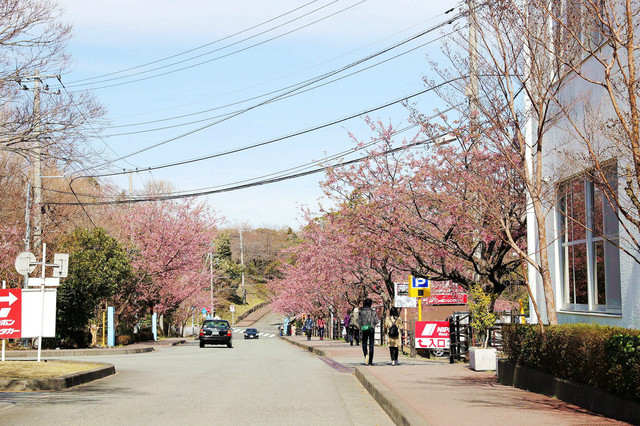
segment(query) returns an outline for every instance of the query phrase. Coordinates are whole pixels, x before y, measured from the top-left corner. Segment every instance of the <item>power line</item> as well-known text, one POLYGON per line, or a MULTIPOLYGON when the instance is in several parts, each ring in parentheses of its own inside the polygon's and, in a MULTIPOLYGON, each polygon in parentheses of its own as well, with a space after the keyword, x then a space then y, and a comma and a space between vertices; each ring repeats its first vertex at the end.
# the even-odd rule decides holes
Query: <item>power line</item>
MULTIPOLYGON (((142 64, 128 68, 87 78, 72 81, 68 84, 75 84, 91 80, 95 80, 130 71, 158 63, 184 55, 234 37, 259 27, 283 17, 306 7, 313 3, 317 2, 319 0, 314 0, 310 2, 282 14, 240 31, 196 47, 166 57, 142 64)), ((326 5, 326 7, 336 2, 333 2, 326 5)), ((274 27, 273 30, 279 27, 274 27)), ((307 15, 302 15, 303 17, 307 15)))
MULTIPOLYGON (((318 85, 281 97, 276 101, 279 101, 303 94, 363 72, 407 54, 451 35, 460 30, 456 30, 424 43, 391 57, 366 67, 318 85)), ((221 109, 264 97, 298 85, 302 83, 292 85, 263 94, 232 103, 201 111, 180 116, 172 117, 141 123, 136 123, 111 127, 126 127, 142 125, 182 118, 221 109)), ((236 110, 228 113, 183 123, 148 129, 135 131, 117 133, 107 135, 108 138, 165 130, 199 123, 228 116, 243 111, 241 110, 236 110)))
MULTIPOLYGON (((318 165, 321 161, 312 161, 312 162, 282 170, 258 177, 216 186, 192 190, 178 191, 173 191, 172 194, 183 194, 202 191, 230 185, 237 185, 242 183, 249 182, 259 179, 264 179, 269 177, 281 175, 284 173, 289 173, 296 170, 303 170, 309 167, 318 165)), ((384 139, 381 137, 372 140, 360 146, 343 151, 324 158, 322 162, 337 160, 345 156, 368 148, 384 139)), ((423 118, 424 121, 429 121, 446 113, 462 105, 458 104, 450 107, 431 116, 423 118)), ((416 127, 418 124, 412 124, 395 131, 389 136, 394 136, 416 127)), ((104 196, 88 194, 82 194, 88 197, 97 198, 111 198, 108 196, 104 196)), ((50 191, 69 194, 69 192, 56 190, 48 190, 50 191)), ((412 148, 412 146, 407 146, 407 149, 412 148)))
POLYGON ((157 143, 128 154, 120 157, 110 162, 97 166, 98 169, 121 159, 127 158, 158 147, 198 132, 236 117, 261 106, 266 105, 286 96, 296 92, 315 83, 335 75, 394 49, 412 41, 453 22, 463 16, 461 12, 451 18, 402 41, 396 43, 366 57, 353 62, 338 69, 326 73, 308 80, 287 91, 266 100, 230 114, 230 115, 182 134, 157 143))
MULTIPOLYGON (((104 139, 89 122, 84 113, 76 103, 73 99, 72 95, 70 94, 62 80, 60 75, 58 75, 57 79, 67 95, 69 99, 72 104, 82 116, 88 124, 93 133, 101 140, 103 144, 117 156, 119 155, 104 139)), ((102 157, 93 146, 89 143, 87 139, 83 137, 83 138, 87 144, 98 156, 102 157)), ((135 165, 127 160, 123 160, 127 163, 133 167, 137 167, 135 165)))
MULTIPOLYGON (((263 82, 205 99, 171 107, 171 108, 180 107, 233 94, 276 81, 281 79, 336 60, 362 50, 367 47, 374 45, 391 37, 419 26, 436 18, 453 12, 455 8, 450 9, 430 18, 420 23, 371 43, 367 45, 349 52, 317 64, 263 82)), ((230 106, 236 105, 243 102, 257 99, 260 97, 266 96, 288 88, 293 86, 291 85, 277 90, 253 97, 241 101, 228 104, 224 106, 206 109, 185 114, 147 121, 105 126, 105 128, 111 129, 138 126, 184 118, 209 112, 230 106)), ((417 47, 422 47, 444 37, 440 37, 417 47)), ((450 35, 461 29, 457 29, 446 35, 450 35)), ((164 110, 162 109, 150 112, 158 112, 164 110)), ((147 114, 144 112, 135 115, 147 114)))
MULTIPOLYGON (((208 155, 161 165, 148 167, 136 171, 149 171, 184 165, 192 163, 228 155, 263 146, 315 131, 370 113, 407 100, 413 98, 451 83, 465 77, 464 76, 448 80, 439 84, 392 101, 354 114, 313 127, 283 136, 265 141, 208 155)), ((78 176, 73 178, 73 180, 80 178, 116 176, 129 173, 129 171, 118 172, 78 176)))
MULTIPOLYGON (((263 179, 269 177, 280 175, 284 173, 289 173, 298 170, 303 170, 312 166, 316 166, 322 162, 320 161, 312 161, 307 163, 254 178, 233 182, 223 185, 214 186, 196 189, 180 191, 172 191, 172 194, 177 194, 222 187, 222 186, 233 185, 252 181, 256 179, 263 179)), ((324 158, 322 161, 327 161, 336 160, 350 154, 352 154, 367 148, 381 141, 383 138, 378 138, 370 141, 363 145, 343 151, 324 158)), ((397 130, 393 132, 392 137, 416 127, 416 124, 413 124, 397 130)), ((77 195, 95 198, 109 199, 114 197, 111 195, 79 194, 77 195)), ((66 191, 43 188, 43 190, 56 193, 67 194, 71 194, 70 192, 66 191)), ((453 107, 441 112, 438 115, 445 113, 453 108, 453 107)), ((435 115, 426 120, 437 117, 435 115)))
POLYGON ((378 155, 386 155, 410 148, 416 146, 428 143, 446 136, 446 133, 436 137, 419 141, 400 147, 390 149, 378 154, 365 156, 357 159, 344 162, 330 166, 318 168, 308 171, 288 175, 235 186, 227 188, 197 192, 178 195, 172 195, 156 196, 144 198, 128 199, 109 201, 78 203, 47 203, 53 205, 75 205, 84 204, 85 206, 94 205, 105 205, 128 204, 143 202, 148 202, 163 201, 204 196, 240 190, 299 178, 326 171, 330 167, 343 167, 363 161, 378 155))
MULTIPOLYGON (((346 11, 365 2, 367 0, 362 0, 357 3, 321 18, 299 27, 281 34, 251 45, 231 52, 223 55, 183 67, 149 76, 128 81, 96 87, 91 87, 92 90, 95 90, 114 87, 134 83, 151 79, 182 71, 206 64, 253 48, 285 36, 332 17, 338 14, 346 11)), ((95 82, 94 84, 98 84, 104 82, 126 78, 160 69, 166 68, 186 61, 179 61, 179 62, 139 73, 132 74, 127 76, 95 82)), ((242 40, 239 42, 233 43, 232 45, 239 43, 246 40, 242 40)), ((222 47, 217 49, 213 52, 223 49, 222 47)), ((199 55, 194 58, 196 58, 204 55, 199 55)))

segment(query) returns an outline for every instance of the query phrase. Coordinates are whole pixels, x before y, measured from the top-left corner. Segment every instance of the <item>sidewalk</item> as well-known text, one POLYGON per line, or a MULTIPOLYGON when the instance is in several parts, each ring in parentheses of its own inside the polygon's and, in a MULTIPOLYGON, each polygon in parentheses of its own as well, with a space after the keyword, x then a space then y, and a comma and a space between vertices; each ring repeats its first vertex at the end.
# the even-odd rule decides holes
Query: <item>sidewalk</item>
POLYGON ((506 424, 537 425, 543 424, 564 425, 590 424, 621 425, 625 423, 607 418, 578 407, 550 397, 499 384, 493 372, 476 372, 469 369, 467 364, 449 364, 447 360, 431 360, 413 359, 401 356, 397 366, 390 366, 389 350, 385 347, 375 347, 374 366, 365 366, 361 348, 349 345, 342 341, 324 340, 320 342, 316 336, 310 342, 303 336, 286 336, 285 340, 321 356, 323 361, 337 370, 344 372, 354 372, 356 376, 396 424, 447 425, 465 423, 484 425, 506 424))

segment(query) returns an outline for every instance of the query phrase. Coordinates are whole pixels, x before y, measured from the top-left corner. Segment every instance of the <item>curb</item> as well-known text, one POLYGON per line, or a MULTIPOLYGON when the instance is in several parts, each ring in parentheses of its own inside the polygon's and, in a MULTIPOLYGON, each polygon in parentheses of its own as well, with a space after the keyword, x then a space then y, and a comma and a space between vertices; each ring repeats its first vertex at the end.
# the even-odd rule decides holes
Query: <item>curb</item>
POLYGON ((323 350, 306 345, 303 343, 297 342, 289 339, 285 337, 282 336, 279 338, 295 346, 299 347, 315 354, 319 356, 326 357, 331 357, 331 355, 323 350))
MULTIPOLYGON (((91 356, 114 355, 146 353, 154 351, 154 347, 143 347, 141 348, 123 348, 101 349, 96 349, 80 350, 76 349, 58 350, 45 350, 41 351, 41 356, 46 357, 91 356)), ((5 358, 35 358, 38 352, 34 350, 15 350, 13 351, 6 351, 5 358)))
POLYGON ((389 416, 396 425, 428 425, 427 421, 414 409, 399 397, 388 387, 384 384, 364 367, 356 367, 355 372, 355 376, 381 407, 389 416))
POLYGON ((54 378, 50 378, 23 380, 0 380, 0 391, 9 391, 13 392, 22 391, 27 391, 60 390, 75 386, 99 379, 110 375, 115 374, 115 366, 108 363, 99 363, 103 366, 90 370, 71 374, 64 376, 54 378))

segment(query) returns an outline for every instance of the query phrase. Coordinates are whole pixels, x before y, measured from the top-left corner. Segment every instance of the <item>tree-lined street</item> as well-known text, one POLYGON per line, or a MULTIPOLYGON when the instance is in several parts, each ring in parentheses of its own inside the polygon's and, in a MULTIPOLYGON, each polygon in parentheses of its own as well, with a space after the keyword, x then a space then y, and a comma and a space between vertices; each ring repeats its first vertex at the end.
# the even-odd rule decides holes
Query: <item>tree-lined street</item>
MULTIPOLYGON (((131 425, 150 424, 282 424, 325 424, 388 425, 393 423, 352 374, 341 372, 331 367, 312 354, 281 341, 276 337, 262 337, 258 340, 244 340, 241 333, 234 333, 234 349, 223 346, 208 346, 201 350, 193 339, 183 346, 166 347, 155 353, 93 357, 84 359, 113 363, 116 367, 116 375, 61 392, 11 393, 0 394, 0 423, 16 425, 37 424, 65 425, 74 424, 92 425, 115 424, 131 425)), ((254 325, 262 332, 276 335, 279 316, 270 314, 254 325)))

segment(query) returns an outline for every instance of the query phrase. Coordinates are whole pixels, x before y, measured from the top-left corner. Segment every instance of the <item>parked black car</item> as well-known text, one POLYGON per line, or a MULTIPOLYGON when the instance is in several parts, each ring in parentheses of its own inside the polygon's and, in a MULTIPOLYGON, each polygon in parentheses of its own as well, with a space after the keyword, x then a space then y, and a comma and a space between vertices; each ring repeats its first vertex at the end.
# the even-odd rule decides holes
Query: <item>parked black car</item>
POLYGON ((244 338, 247 339, 259 339, 259 337, 258 330, 254 328, 247 328, 244 333, 244 338))
POLYGON ((232 348, 232 331, 228 321, 217 319, 205 320, 200 330, 199 336, 200 344, 200 348, 203 348, 207 344, 217 344, 221 345, 226 344, 228 348, 232 348))

